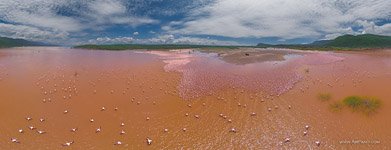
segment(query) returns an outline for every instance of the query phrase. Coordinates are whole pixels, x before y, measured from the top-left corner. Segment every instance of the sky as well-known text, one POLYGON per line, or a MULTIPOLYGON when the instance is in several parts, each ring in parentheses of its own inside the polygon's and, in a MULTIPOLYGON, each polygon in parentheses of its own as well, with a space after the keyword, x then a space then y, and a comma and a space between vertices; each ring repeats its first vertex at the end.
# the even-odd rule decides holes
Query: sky
POLYGON ((0 0, 0 37, 17 38, 59 45, 104 44, 188 44, 211 45, 254 45, 261 42, 271 44, 297 44, 310 43, 317 40, 331 39, 344 34, 361 34, 368 33, 384 35, 391 35, 391 0, 0 0))

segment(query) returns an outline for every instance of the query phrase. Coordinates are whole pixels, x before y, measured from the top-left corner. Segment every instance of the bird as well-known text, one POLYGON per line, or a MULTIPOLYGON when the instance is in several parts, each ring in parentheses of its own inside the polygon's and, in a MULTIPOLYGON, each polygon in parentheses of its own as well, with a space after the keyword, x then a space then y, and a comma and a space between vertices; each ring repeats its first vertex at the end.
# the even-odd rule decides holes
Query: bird
POLYGON ((126 125, 122 122, 121 125, 122 126, 126 125))
POLYGON ((46 120, 44 118, 40 118, 40 122, 42 122, 46 120))
POLYGON ((32 118, 30 117, 26 117, 27 122, 28 121, 32 120, 32 118))
POLYGON ((101 132, 101 127, 100 127, 96 129, 96 133, 101 132))
POLYGON ((65 109, 64 114, 67 114, 68 112, 68 110, 66 110, 65 109))
POLYGON ((152 144, 152 140, 151 139, 147 137, 146 140, 148 145, 151 145, 152 144))
POLYGON ((25 131, 23 129, 19 129, 18 131, 19 133, 23 133, 25 131))
POLYGON ((309 129, 309 125, 305 125, 305 129, 308 130, 309 129))
POLYGON ((64 144, 61 145, 64 146, 70 146, 75 142, 73 141, 69 142, 65 142, 64 144))
POLYGON ((91 123, 95 121, 94 120, 92 117, 90 120, 91 123))
POLYGON ((185 128, 183 128, 182 131, 184 131, 184 132, 188 130, 185 128))
POLYGON ((199 119, 199 115, 195 115, 194 117, 198 119, 199 119))
POLYGON ((231 127, 230 132, 236 133, 238 131, 234 128, 232 128, 231 127))
POLYGON ((122 145, 122 142, 121 141, 117 141, 113 144, 116 145, 122 145))
POLYGON ((11 138, 11 142, 14 143, 20 143, 20 141, 16 138, 11 138))
POLYGON ((290 142, 290 138, 285 138, 285 143, 290 142))
POLYGON ((79 129, 77 128, 73 128, 69 131, 74 132, 75 132, 79 129))
POLYGON ((253 112, 252 111, 251 116, 256 116, 256 114, 257 113, 253 112))
POLYGON ((37 133, 40 134, 45 134, 47 132, 40 130, 38 130, 37 133))
POLYGON ((146 117, 147 122, 149 120, 151 119, 148 117, 146 117))
POLYGON ((166 128, 165 127, 164 132, 168 132, 168 129, 166 128))
POLYGON ((315 144, 318 146, 320 146, 320 141, 315 141, 315 144))
POLYGON ((125 131, 123 130, 121 130, 120 135, 126 134, 125 133, 125 131))
POLYGON ((35 128, 37 127, 32 126, 27 127, 31 130, 37 129, 35 128))
POLYGON ((101 111, 104 111, 105 109, 105 107, 103 107, 102 106, 101 111))

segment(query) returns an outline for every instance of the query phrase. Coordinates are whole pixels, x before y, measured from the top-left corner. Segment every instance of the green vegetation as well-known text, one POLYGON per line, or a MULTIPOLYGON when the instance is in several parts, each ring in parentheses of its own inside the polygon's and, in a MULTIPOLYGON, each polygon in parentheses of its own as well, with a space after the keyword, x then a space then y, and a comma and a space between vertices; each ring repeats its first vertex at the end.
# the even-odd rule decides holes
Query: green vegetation
POLYGON ((152 45, 134 44, 115 44, 111 45, 84 45, 76 46, 75 48, 89 49, 106 50, 163 50, 180 49, 199 48, 211 50, 228 49, 236 49, 240 47, 236 46, 218 46, 198 45, 152 45))
POLYGON ((376 111, 380 106, 381 104, 379 99, 375 98, 366 97, 354 96, 349 96, 344 99, 343 102, 344 105, 350 108, 352 108, 353 111, 360 111, 368 114, 376 112, 376 111))
MULTIPOLYGON (((340 111, 344 108, 349 108, 354 112, 361 112, 367 115, 373 114, 374 113, 379 109, 381 105, 381 101, 379 99, 371 97, 351 96, 349 96, 340 101, 335 101, 330 104, 329 105, 330 109, 335 112, 339 112, 340 111)), ((318 97, 321 101, 327 101, 331 99, 331 95, 329 94, 319 94, 318 97)))
POLYGON ((321 93, 319 94, 318 95, 318 99, 322 101, 328 101, 332 98, 330 93, 321 93))
POLYGON ((391 46, 391 36, 384 36, 369 34, 365 34, 361 35, 355 35, 357 36, 351 35, 346 35, 340 36, 335 39, 325 43, 325 46, 333 47, 350 48, 390 48, 391 46))
POLYGON ((0 37, 0 48, 16 47, 27 46, 41 46, 46 44, 35 42, 33 42, 21 39, 14 39, 2 37, 0 37))
POLYGON ((385 36, 369 34, 364 34, 360 35, 346 35, 340 36, 332 40, 326 40, 316 41, 310 44, 295 44, 287 45, 283 44, 275 45, 260 43, 256 46, 259 47, 267 48, 265 47, 284 48, 298 49, 305 50, 357 50, 374 49, 391 48, 391 36, 385 36))

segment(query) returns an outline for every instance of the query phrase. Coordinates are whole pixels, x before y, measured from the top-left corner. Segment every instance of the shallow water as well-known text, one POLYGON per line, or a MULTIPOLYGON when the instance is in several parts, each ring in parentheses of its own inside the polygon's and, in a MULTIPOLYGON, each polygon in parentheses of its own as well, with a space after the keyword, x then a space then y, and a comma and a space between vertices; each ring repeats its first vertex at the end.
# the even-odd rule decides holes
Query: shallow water
POLYGON ((245 63, 226 61, 214 53, 202 53, 191 50, 184 50, 167 52, 157 51, 96 51, 49 47, 4 49, 0 51, 0 133, 0 149, 60 149, 65 142, 75 141, 67 148, 76 149, 250 149, 385 149, 390 148, 391 132, 387 127, 391 125, 390 92, 388 87, 391 83, 391 59, 390 51, 380 51, 375 54, 362 52, 358 53, 306 52, 282 53, 284 60, 271 60, 247 63, 246 57, 239 59, 245 63), (351 95, 373 96, 382 100, 382 105, 376 114, 366 115, 345 109, 340 112, 334 112, 329 109, 329 104, 351 95), (321 102, 316 96, 323 92, 332 94, 331 101, 321 102), (10 138, 17 138, 20 143, 12 143, 10 138), (147 136, 153 141, 149 146, 146 141, 147 136), (121 141, 123 145, 113 145, 117 141, 121 141), (33 126, 38 129, 29 130, 28 126, 33 126), (77 132, 71 132, 71 128, 77 128, 77 132), (320 146, 315 145, 315 141, 320 141, 320 146), (310 125, 309 130, 305 129, 305 125, 310 125), (233 128, 238 132, 229 132, 233 128), (18 129, 23 129, 23 133, 19 133, 18 129), (47 132, 38 134, 38 130, 47 132), (290 138, 290 142, 285 142, 286 138, 290 138), (95 132, 100 127, 102 132, 95 132), (303 136, 304 130, 309 133, 303 136), (29 122, 26 117, 33 118, 29 122), (122 129, 126 134, 120 134, 122 129), (41 123, 40 118, 46 119, 41 123))

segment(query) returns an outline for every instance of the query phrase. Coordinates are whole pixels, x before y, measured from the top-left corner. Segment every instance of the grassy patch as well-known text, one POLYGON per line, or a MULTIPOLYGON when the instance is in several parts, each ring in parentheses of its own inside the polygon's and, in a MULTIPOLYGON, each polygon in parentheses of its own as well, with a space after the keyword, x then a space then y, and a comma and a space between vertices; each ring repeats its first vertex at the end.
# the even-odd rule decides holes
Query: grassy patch
POLYGON ((380 107, 381 103, 379 99, 370 97, 351 96, 350 96, 348 97, 347 97, 342 101, 344 105, 350 108, 354 111, 358 111, 363 112, 367 114, 370 114, 376 112, 376 110, 380 107))
POLYGON ((318 95, 318 99, 322 101, 329 101, 332 97, 330 93, 321 93, 319 94, 318 95))

